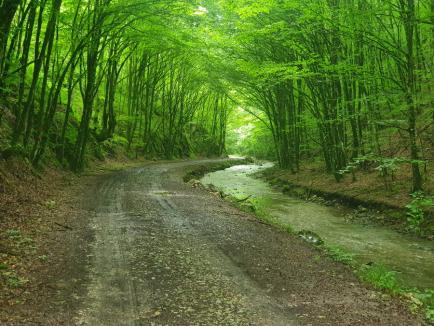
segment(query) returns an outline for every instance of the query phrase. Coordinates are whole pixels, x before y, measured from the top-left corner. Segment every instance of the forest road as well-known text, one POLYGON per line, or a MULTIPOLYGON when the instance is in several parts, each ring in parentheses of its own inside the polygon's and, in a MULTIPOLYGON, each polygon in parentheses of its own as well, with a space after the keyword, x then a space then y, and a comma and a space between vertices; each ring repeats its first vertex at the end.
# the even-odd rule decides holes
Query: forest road
POLYGON ((264 224, 204 190, 190 187, 182 181, 182 176, 196 165, 212 161, 180 161, 172 163, 158 163, 114 173, 101 179, 98 185, 83 198, 88 211, 93 212, 90 226, 94 235, 89 247, 86 290, 70 323, 77 325, 331 325, 420 325, 420 320, 410 314, 402 303, 393 299, 382 299, 379 293, 359 283, 347 268, 333 262, 299 239, 264 224))

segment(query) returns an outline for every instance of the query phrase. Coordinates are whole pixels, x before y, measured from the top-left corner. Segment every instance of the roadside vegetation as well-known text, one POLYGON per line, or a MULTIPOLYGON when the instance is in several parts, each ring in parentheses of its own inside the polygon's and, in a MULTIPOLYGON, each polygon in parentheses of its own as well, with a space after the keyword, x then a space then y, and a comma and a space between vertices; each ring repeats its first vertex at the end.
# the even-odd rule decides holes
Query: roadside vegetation
POLYGON ((248 5, 242 1, 231 5, 239 15, 233 15, 235 27, 231 36, 238 58, 235 64, 243 79, 243 92, 248 95, 235 114, 239 118, 229 123, 233 127, 228 138, 229 149, 260 158, 278 161, 281 170, 276 169, 270 177, 319 192, 331 194, 406 210, 396 221, 406 221, 409 230, 429 235, 433 233, 434 157, 433 71, 432 67, 433 49, 432 42, 434 5, 432 1, 317 1, 263 2, 248 5))
MULTIPOLYGON (((47 259, 33 247, 34 239, 19 227, 42 221, 33 217, 30 204, 43 206, 43 212, 56 209, 56 201, 45 201, 43 187, 50 187, 50 173, 41 172, 48 166, 81 174, 96 161, 107 158, 160 159, 215 157, 238 154, 276 161, 278 166, 268 176, 308 192, 334 196, 399 210, 401 214, 390 216, 412 233, 430 238, 434 233, 434 0, 286 0, 161 0, 0 0, 0 199, 0 239, 9 246, 1 247, 0 276, 9 289, 21 289, 30 281, 14 267, 16 256, 32 254, 42 263, 47 259)), ((428 307, 427 317, 433 319, 433 292, 421 293, 398 288, 393 272, 378 266, 356 266, 351 256, 339 249, 322 246, 330 257, 354 268, 361 279, 383 289, 408 297, 415 305, 428 307)), ((259 210, 252 201, 244 199, 236 203, 242 208, 256 213, 262 221, 292 232, 290 226, 281 226, 268 214, 259 210)))
MULTIPOLYGON (((385 190, 389 191, 401 169, 408 170, 410 184, 407 191, 418 191, 432 188, 431 170, 433 155, 433 82, 432 59, 433 1, 330 1, 284 2, 262 2, 248 5, 242 1, 232 6, 237 14, 232 16, 236 27, 231 35, 238 58, 236 64, 243 79, 244 90, 248 95, 244 108, 263 121, 268 131, 268 143, 251 141, 252 137, 247 137, 240 143, 249 151, 265 157, 277 157, 280 166, 296 174, 307 164, 317 161, 321 162, 322 168, 339 182, 348 174, 357 179, 357 171, 377 170, 383 181, 385 190), (269 152, 270 143, 274 144, 274 153, 269 152)), ((264 139, 264 130, 252 123, 251 134, 264 139)))
POLYGON ((182 1, 127 1, 9 0, 0 2, 0 123, 1 131, 0 154, 5 159, 14 156, 25 157, 35 166, 56 162, 79 173, 84 169, 90 157, 102 158, 122 150, 132 156, 173 158, 200 155, 220 155, 224 152, 226 125, 230 103, 223 82, 215 77, 215 67, 206 63, 209 57, 201 36, 203 31, 198 25, 197 7, 182 1))
POLYGON ((211 156, 237 152, 278 161, 280 167, 295 175, 303 175, 311 181, 333 179, 336 184, 350 183, 355 188, 372 189, 376 196, 399 197, 401 206, 410 205, 410 221, 416 230, 422 218, 413 208, 423 202, 427 205, 433 194, 434 127, 433 62, 433 0, 359 1, 321 0, 299 1, 165 1, 131 0, 125 1, 11 0, 0 2, 0 152, 3 159, 20 155, 36 166, 54 162, 76 171, 82 171, 91 157, 101 158, 122 151, 133 157, 161 157, 165 158, 211 156))

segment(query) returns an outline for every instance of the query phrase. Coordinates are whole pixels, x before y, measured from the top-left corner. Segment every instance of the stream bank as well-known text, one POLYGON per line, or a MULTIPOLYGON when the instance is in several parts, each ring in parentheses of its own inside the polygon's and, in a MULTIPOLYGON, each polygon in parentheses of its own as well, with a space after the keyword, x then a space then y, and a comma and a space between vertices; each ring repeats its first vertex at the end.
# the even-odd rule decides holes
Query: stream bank
POLYGON ((290 230, 294 233, 308 231, 318 235, 324 242, 332 257, 337 260, 363 269, 364 275, 359 275, 365 280, 375 284, 380 278, 380 287, 389 288, 392 292, 401 289, 414 289, 415 297, 411 296, 411 301, 415 301, 419 304, 417 294, 422 293, 421 297, 428 298, 426 303, 430 308, 431 315, 434 283, 434 245, 432 241, 397 232, 389 227, 349 218, 355 211, 351 209, 290 197, 269 185, 266 181, 256 178, 255 175, 271 167, 268 163, 264 165, 245 165, 235 166, 228 169, 207 174, 201 181, 205 185, 211 185, 213 191, 218 191, 234 201, 237 205, 251 210, 265 218, 266 222, 276 225, 283 229, 290 230))
POLYGON ((251 159, 241 158, 222 158, 224 159, 217 160, 213 162, 209 162, 196 166, 187 169, 185 174, 183 177, 184 182, 188 182, 192 180, 197 180, 204 177, 208 173, 224 170, 233 166, 247 164, 252 163, 251 159))
MULTIPOLYGON (((424 217, 422 222, 415 228, 409 223, 408 216, 408 210, 405 206, 411 202, 412 198, 408 193, 403 193, 402 189, 396 189, 396 191, 387 191, 376 185, 373 189, 367 185, 361 185, 360 182, 353 182, 348 179, 338 183, 330 176, 327 180, 323 175, 320 179, 315 173, 311 176, 315 179, 310 179, 309 175, 305 173, 301 175, 294 174, 276 167, 272 167, 260 171, 257 176, 264 179, 274 187, 287 194, 287 195, 318 202, 329 206, 333 206, 337 204, 354 210, 350 218, 363 223, 372 223, 381 225, 385 225, 399 232, 406 233, 417 233, 417 236, 425 238, 429 240, 434 240, 434 205, 422 207, 424 217)), ((426 198, 432 198, 429 191, 426 198)), ((374 179, 371 175, 369 179, 374 179)))

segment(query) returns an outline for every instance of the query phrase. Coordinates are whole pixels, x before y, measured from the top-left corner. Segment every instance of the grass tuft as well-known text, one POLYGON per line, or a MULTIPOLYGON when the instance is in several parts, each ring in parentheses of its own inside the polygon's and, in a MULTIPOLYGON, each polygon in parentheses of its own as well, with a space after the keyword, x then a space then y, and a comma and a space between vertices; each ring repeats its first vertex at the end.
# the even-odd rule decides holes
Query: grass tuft
POLYGON ((358 269, 357 273, 362 280, 371 284, 378 289, 384 289, 396 294, 402 291, 400 287, 396 276, 397 272, 389 270, 388 268, 382 265, 377 265, 375 264, 370 266, 368 265, 363 265, 358 269))
POLYGON ((342 263, 346 265, 353 266, 354 262, 354 255, 345 251, 345 250, 337 246, 333 245, 325 245, 324 248, 326 251, 329 257, 330 257, 335 261, 342 263))

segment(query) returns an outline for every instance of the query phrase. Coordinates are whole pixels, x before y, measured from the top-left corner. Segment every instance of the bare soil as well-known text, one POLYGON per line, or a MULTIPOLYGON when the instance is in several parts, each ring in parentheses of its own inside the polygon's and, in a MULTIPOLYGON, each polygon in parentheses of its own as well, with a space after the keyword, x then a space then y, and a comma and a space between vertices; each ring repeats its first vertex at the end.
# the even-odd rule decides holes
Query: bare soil
MULTIPOLYGON (((42 193, 40 198, 43 202, 52 197, 56 204, 36 205, 34 201, 27 206, 37 208, 41 226, 30 224, 35 231, 33 239, 36 249, 24 255, 30 266, 37 261, 28 273, 30 281, 23 285, 21 294, 11 293, 1 303, 0 322, 5 325, 424 325, 420 316, 411 314, 406 303, 396 298, 390 298, 360 282, 347 267, 332 261, 319 251, 299 239, 259 222, 251 215, 241 212, 223 200, 201 189, 191 188, 182 181, 183 176, 200 165, 212 163, 216 161, 169 162, 149 163, 143 166, 115 172, 104 172, 79 178, 73 176, 61 177, 58 184, 38 184, 41 189, 47 187, 48 194, 42 193)), ((10 270, 10 256, 6 253, 6 265, 10 270)), ((6 242, 17 241, 10 238, 10 231, 6 242)))

